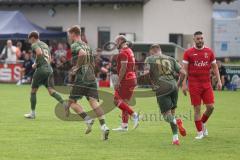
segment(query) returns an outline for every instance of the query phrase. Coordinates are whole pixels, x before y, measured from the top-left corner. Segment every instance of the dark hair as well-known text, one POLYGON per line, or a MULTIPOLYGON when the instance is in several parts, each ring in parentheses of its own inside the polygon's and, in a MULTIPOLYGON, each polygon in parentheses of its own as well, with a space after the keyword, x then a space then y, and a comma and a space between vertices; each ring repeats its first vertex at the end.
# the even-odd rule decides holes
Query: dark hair
POLYGON ((194 34, 194 36, 198 35, 202 35, 204 33, 200 31, 196 31, 194 34))
POLYGON ((75 25, 75 26, 70 27, 68 30, 69 33, 73 33, 77 35, 81 35, 81 31, 79 26, 75 25))
POLYGON ((29 39, 33 37, 33 38, 38 39, 39 39, 39 33, 37 31, 33 31, 29 33, 28 38, 29 39))

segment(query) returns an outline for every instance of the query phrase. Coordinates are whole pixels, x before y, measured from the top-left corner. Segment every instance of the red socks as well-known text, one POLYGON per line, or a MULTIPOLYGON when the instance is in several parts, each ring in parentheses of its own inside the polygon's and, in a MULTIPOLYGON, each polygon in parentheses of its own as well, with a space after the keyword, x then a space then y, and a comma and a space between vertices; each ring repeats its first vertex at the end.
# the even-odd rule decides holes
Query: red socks
POLYGON ((130 115, 132 115, 134 112, 126 103, 122 101, 122 103, 121 101, 118 107, 123 111, 125 111, 130 115))
POLYGON ((198 132, 202 131, 202 125, 203 125, 201 120, 197 120, 199 121, 195 121, 195 125, 197 129, 198 132))
POLYGON ((122 111, 122 123, 128 123, 129 117, 129 115, 127 111, 122 111))
POLYGON ((206 123, 209 117, 207 115, 203 114, 201 119, 202 123, 206 123))

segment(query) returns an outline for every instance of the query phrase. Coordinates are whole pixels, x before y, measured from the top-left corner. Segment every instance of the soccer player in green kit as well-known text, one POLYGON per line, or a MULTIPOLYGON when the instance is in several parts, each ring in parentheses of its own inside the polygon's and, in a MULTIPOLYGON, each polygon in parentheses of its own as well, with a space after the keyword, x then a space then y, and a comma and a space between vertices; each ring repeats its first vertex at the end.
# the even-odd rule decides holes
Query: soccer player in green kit
POLYGON ((157 45, 152 45, 150 48, 150 56, 146 58, 145 62, 146 66, 145 69, 145 73, 148 74, 149 72, 150 79, 152 83, 152 87, 153 89, 156 93, 157 101, 160 108, 161 113, 163 116, 164 120, 170 124, 172 131, 173 135, 173 139, 172 144, 174 145, 178 145, 180 144, 178 136, 178 129, 182 136, 186 136, 186 131, 183 127, 181 119, 176 119, 175 116, 175 110, 177 106, 178 94, 178 88, 183 80, 185 76, 185 72, 181 67, 176 61, 174 58, 165 55, 161 53, 161 50, 160 45, 156 44, 157 45), (178 84, 175 79, 176 75, 176 74, 180 74, 178 84))
POLYGON ((48 45, 41 41, 40 41, 39 37, 39 33, 37 31, 33 31, 29 33, 28 38, 30 45, 31 43, 32 50, 35 55, 35 61, 33 65, 32 66, 35 70, 32 80, 31 89, 31 94, 30 98, 31 106, 31 112, 27 114, 24 115, 25 118, 34 119, 36 116, 35 110, 37 101, 36 94, 40 86, 43 85, 48 89, 49 95, 56 99, 59 102, 66 108, 67 108, 67 104, 66 104, 61 96, 53 89, 54 83, 53 76, 53 72, 52 68, 50 64, 51 57, 50 52, 48 45))
POLYGON ((70 73, 70 83, 72 83, 68 104, 85 122, 87 126, 85 133, 86 134, 90 133, 94 121, 93 118, 86 114, 83 109, 81 105, 76 102, 80 99, 84 96, 86 97, 91 107, 95 112, 97 117, 98 117, 102 132, 103 140, 107 140, 109 133, 109 129, 105 123, 104 113, 100 106, 98 102, 99 100, 95 75, 94 70, 94 59, 92 51, 90 47, 85 43, 81 40, 80 29, 78 26, 73 26, 68 30, 68 34, 70 41, 72 41, 71 49, 72 51, 72 59, 73 67, 70 73))

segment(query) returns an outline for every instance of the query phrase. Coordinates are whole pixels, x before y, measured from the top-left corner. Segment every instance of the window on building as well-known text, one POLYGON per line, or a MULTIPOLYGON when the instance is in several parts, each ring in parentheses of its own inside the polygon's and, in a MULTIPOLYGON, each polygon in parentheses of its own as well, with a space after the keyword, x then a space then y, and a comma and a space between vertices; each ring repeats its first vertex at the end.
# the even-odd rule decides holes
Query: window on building
POLYGON ((169 42, 170 42, 174 43, 183 47, 183 34, 171 34, 173 33, 169 34, 169 42))
POLYGON ((136 41, 136 34, 134 33, 119 33, 119 35, 123 35, 126 36, 127 40, 132 42, 136 41))
POLYGON ((234 18, 238 16, 238 11, 236 10, 214 10, 213 13, 213 18, 234 18))
POLYGON ((110 27, 98 27, 98 47, 101 48, 103 47, 103 45, 110 41, 110 27))
POLYGON ((62 32, 63 31, 63 27, 55 26, 49 26, 45 28, 48 30, 54 31, 58 31, 62 32))

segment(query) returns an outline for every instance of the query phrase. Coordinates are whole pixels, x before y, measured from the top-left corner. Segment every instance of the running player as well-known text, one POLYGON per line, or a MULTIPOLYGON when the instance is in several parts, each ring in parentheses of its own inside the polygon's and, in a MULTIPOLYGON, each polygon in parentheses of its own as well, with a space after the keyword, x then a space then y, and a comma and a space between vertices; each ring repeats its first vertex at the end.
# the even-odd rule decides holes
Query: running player
MULTIPOLYGON (((206 127, 206 123, 208 119, 211 115, 214 109, 214 97, 213 90, 211 85, 210 76, 210 70, 212 66, 213 71, 216 76, 217 80, 217 88, 221 91, 222 86, 217 64, 216 63, 215 55, 211 49, 204 46, 204 39, 203 34, 200 30, 194 33, 194 37, 193 39, 195 43, 194 47, 191 48, 185 51, 183 59, 184 69, 186 70, 188 78, 188 86, 191 99, 191 102, 194 107, 194 113, 195 125, 198 132, 196 139, 201 139, 209 134, 206 127), (206 106, 206 110, 201 117, 201 105, 202 101, 206 106)), ((185 95, 187 91, 187 81, 186 77, 183 83, 182 89, 185 95)))
POLYGON ((129 116, 133 116, 134 128, 133 126, 134 129, 138 127, 139 123, 139 117, 138 113, 134 112, 128 103, 130 101, 133 94, 134 88, 135 88, 137 84, 136 80, 135 67, 135 60, 134 55, 131 49, 128 45, 126 37, 122 35, 118 36, 115 41, 117 46, 119 50, 119 54, 117 58, 117 69, 118 77, 114 87, 115 89, 114 101, 115 105, 121 109, 122 111, 122 125, 118 128, 112 130, 119 131, 127 131, 128 129, 128 122, 129 116))
POLYGON ((175 111, 177 106, 178 96, 178 87, 184 78, 185 74, 185 72, 181 67, 176 61, 174 58, 164 55, 161 53, 161 49, 159 45, 155 44, 150 47, 150 56, 146 58, 145 62, 146 66, 145 70, 145 74, 149 73, 152 84, 152 88, 156 93, 157 101, 160 108, 160 110, 166 122, 170 123, 173 135, 173 139, 172 144, 176 145, 180 145, 178 134, 178 129, 182 136, 186 136, 186 131, 183 127, 183 123, 181 119, 176 119, 175 116, 175 111), (176 74, 180 74, 179 79, 178 86, 176 81, 176 79, 175 81, 176 74))
POLYGON ((102 132, 103 132, 103 140, 107 140, 108 138, 109 130, 106 124, 105 125, 105 120, 103 111, 99 105, 98 101, 99 101, 97 86, 94 70, 94 60, 91 48, 84 42, 81 39, 80 28, 77 26, 72 26, 68 31, 69 37, 71 41, 73 41, 72 45, 71 46, 73 61, 73 67, 70 74, 71 78, 70 78, 73 83, 70 94, 69 99, 69 107, 71 107, 78 115, 84 119, 87 125, 86 134, 90 133, 94 120, 83 111, 83 107, 81 105, 77 104, 77 100, 82 98, 84 96, 86 97, 90 105, 94 111, 95 111, 100 123, 102 132))
POLYGON ((64 101, 62 97, 53 89, 54 82, 53 81, 53 72, 52 68, 50 64, 51 58, 50 51, 48 45, 41 41, 40 41, 39 37, 39 33, 36 31, 34 31, 29 33, 28 37, 29 43, 31 43, 32 50, 35 55, 35 61, 33 65, 32 64, 33 69, 36 69, 33 75, 31 87, 32 87, 31 92, 30 100, 31 104, 31 112, 27 114, 24 115, 25 118, 34 119, 36 116, 35 110, 37 101, 36 94, 40 86, 43 85, 46 87, 50 95, 66 107, 67 107, 67 105, 64 101))

